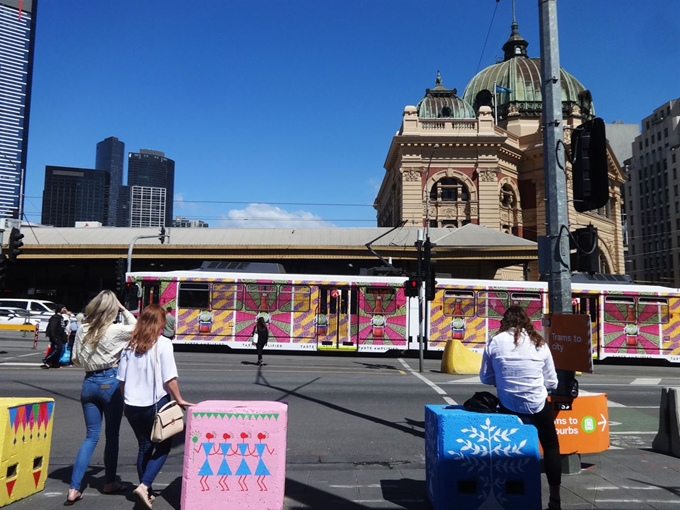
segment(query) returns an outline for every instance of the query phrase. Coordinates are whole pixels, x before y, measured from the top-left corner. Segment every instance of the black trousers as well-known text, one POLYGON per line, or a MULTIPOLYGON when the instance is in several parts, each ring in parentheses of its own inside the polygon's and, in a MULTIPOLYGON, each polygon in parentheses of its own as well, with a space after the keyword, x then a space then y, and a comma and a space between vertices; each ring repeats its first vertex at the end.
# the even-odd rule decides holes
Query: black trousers
POLYGON ((64 344, 57 342, 51 342, 52 349, 50 353, 43 361, 43 363, 52 367, 60 367, 60 359, 63 352, 64 344))
POLYGON ((559 450, 559 441, 555 426, 552 408, 547 400, 542 410, 535 414, 527 414, 519 413, 503 408, 503 411, 507 414, 513 414, 519 417, 524 424, 532 425, 536 427, 538 435, 539 441, 542 447, 544 455, 544 468, 549 485, 554 486, 561 485, 561 456, 559 450))

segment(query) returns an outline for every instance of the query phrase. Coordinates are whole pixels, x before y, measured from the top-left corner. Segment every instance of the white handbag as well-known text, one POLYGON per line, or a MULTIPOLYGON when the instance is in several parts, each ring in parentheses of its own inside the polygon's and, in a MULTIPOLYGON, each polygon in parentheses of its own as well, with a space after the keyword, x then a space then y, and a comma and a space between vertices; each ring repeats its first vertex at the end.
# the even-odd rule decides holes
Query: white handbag
POLYGON ((256 346, 258 341, 258 333, 256 332, 254 332, 251 338, 251 341, 254 346, 256 346))
POLYGON ((184 415, 181 407, 175 400, 171 400, 160 409, 157 409, 156 386, 156 368, 158 364, 157 349, 157 345, 154 345, 154 405, 156 411, 150 437, 151 441, 155 443, 159 443, 183 431, 184 429, 184 415))

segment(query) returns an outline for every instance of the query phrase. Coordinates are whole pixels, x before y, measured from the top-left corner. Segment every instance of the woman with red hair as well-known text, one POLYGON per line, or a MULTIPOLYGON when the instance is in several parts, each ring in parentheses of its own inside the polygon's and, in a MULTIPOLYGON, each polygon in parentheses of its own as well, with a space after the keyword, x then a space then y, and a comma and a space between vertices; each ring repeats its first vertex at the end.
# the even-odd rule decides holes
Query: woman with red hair
POLYGON ((152 493, 152 484, 165 463, 171 447, 171 437, 159 443, 152 443, 151 432, 156 412, 170 401, 170 395, 183 408, 195 405, 182 398, 177 380, 178 375, 171 340, 161 335, 166 322, 164 310, 159 306, 153 304, 146 307, 139 317, 128 346, 121 356, 118 372, 118 377, 125 404, 125 414, 136 436, 139 447, 137 461, 137 469, 140 482, 134 493, 143 506, 151 509, 154 497, 152 493))

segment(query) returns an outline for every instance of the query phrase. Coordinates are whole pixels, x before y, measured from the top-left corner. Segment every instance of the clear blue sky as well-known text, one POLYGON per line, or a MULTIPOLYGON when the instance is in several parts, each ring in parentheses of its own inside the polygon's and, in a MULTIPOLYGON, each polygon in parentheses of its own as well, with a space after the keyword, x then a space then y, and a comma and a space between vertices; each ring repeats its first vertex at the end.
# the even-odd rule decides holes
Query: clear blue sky
MULTIPOLYGON (((143 148, 162 151, 176 162, 175 214, 207 221, 211 226, 264 227, 375 227, 373 203, 384 174, 383 164, 393 135, 399 129, 404 106, 417 104, 440 70, 445 87, 462 91, 476 73, 502 57, 501 47, 510 34, 511 0, 429 0, 207 0, 199 3, 185 0, 40 0, 30 130, 25 211, 30 221, 40 221, 45 165, 94 168, 96 143, 112 135, 126 143, 126 154, 143 148)), ((561 65, 591 90, 598 115, 608 123, 617 120, 637 124, 658 105, 680 96, 680 46, 676 43, 680 27, 677 0, 557 0, 561 65)), ((540 56, 538 0, 517 0, 517 20, 531 56, 540 56)))

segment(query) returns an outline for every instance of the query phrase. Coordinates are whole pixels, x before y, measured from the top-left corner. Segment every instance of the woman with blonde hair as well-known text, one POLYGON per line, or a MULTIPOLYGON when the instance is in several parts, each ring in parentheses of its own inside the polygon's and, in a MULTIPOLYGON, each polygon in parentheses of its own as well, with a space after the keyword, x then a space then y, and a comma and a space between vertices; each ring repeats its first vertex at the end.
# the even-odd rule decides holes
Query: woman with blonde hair
POLYGON ((80 447, 75 460, 69 489, 65 505, 69 506, 82 499, 81 483, 101 434, 102 418, 105 422, 105 437, 106 441, 104 453, 105 477, 104 494, 114 494, 127 488, 117 480, 117 468, 119 445, 119 432, 123 411, 123 402, 117 378, 117 367, 121 353, 128 343, 136 321, 135 317, 121 305, 113 291, 103 289, 85 308, 86 316, 77 330, 72 352, 72 362, 86 371, 81 390, 81 402, 86 425, 86 437, 80 447), (115 322, 120 311, 123 316, 123 324, 115 322))
POLYGON ((535 426, 544 454, 545 471, 549 486, 549 499, 548 510, 560 510, 561 462, 558 439, 551 405, 547 402, 548 390, 555 390, 559 384, 551 352, 543 338, 534 327, 529 317, 521 306, 511 306, 506 311, 501 321, 498 334, 488 341, 485 347, 479 376, 482 383, 496 386, 502 412, 517 415, 523 423, 535 426))
POLYGON ((134 432, 138 442, 137 472, 141 483, 133 492, 144 507, 151 508, 153 503, 152 484, 165 462, 170 452, 172 437, 156 444, 151 441, 151 432, 156 412, 170 401, 170 395, 183 408, 194 405, 182 398, 177 380, 178 375, 171 340, 161 335, 166 322, 165 313, 160 306, 152 304, 146 307, 139 317, 128 346, 122 354, 118 373, 118 377, 125 404, 125 414, 134 432))

